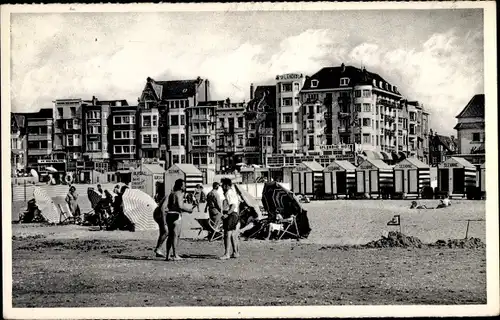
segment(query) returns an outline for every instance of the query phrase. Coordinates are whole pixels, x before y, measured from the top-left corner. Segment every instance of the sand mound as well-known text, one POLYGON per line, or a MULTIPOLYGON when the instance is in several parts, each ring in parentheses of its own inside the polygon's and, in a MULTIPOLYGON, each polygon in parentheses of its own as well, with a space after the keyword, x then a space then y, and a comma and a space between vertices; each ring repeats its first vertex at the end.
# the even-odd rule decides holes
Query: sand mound
POLYGON ((421 248, 423 244, 421 240, 415 237, 411 236, 407 236, 399 232, 391 231, 386 236, 382 236, 382 238, 378 240, 367 243, 362 247, 369 248, 382 248, 395 247, 416 248, 421 248))
POLYGON ((470 249, 474 249, 485 248, 486 244, 481 241, 481 239, 471 237, 473 238, 461 239, 449 239, 448 241, 442 240, 438 240, 436 243, 429 245, 435 247, 453 248, 470 249))

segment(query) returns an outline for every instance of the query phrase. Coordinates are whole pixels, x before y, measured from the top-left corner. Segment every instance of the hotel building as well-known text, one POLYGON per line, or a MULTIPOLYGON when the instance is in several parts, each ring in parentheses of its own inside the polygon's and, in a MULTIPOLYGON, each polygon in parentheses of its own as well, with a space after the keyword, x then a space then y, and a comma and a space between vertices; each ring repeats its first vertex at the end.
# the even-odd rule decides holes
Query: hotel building
POLYGON ((246 129, 245 118, 246 102, 232 102, 228 99, 225 101, 219 101, 216 110, 217 123, 216 128, 216 152, 216 172, 233 172, 236 168, 236 164, 240 163, 244 161, 245 145, 245 135, 246 129))
POLYGON ((54 101, 53 111, 54 119, 54 134, 53 147, 54 159, 65 160, 67 165, 67 171, 76 172, 76 161, 82 158, 83 149, 82 148, 82 107, 83 103, 82 99, 59 99, 54 101))
POLYGON ((41 175, 47 173, 46 166, 51 165, 60 172, 66 172, 66 160, 54 160, 53 155, 53 108, 43 108, 38 111, 39 112, 26 114, 27 140, 27 163, 28 169, 37 169, 41 175))
POLYGON ((472 163, 477 165, 485 162, 485 94, 478 94, 473 97, 456 118, 458 123, 454 128, 457 132, 458 146, 458 153, 472 163))

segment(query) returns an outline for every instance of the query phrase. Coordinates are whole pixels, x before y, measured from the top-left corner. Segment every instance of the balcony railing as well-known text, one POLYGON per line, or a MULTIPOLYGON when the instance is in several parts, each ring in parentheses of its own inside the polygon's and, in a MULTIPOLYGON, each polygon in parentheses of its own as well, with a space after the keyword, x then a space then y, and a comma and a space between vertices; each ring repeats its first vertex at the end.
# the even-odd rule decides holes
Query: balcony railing
POLYGON ((339 133, 351 133, 351 128, 349 127, 339 127, 338 130, 339 133))
POLYGON ((47 148, 45 149, 28 149, 28 155, 48 155, 52 153, 52 149, 51 148, 47 148))
POLYGON ((195 129, 190 132, 192 134, 210 134, 211 132, 210 130, 206 129, 195 129))
POLYGON ((213 117, 210 115, 192 115, 191 118, 191 120, 204 121, 208 121, 212 120, 213 117))
POLYGON ((350 113, 349 112, 345 112, 345 110, 343 111, 338 112, 338 118, 345 118, 350 117, 350 113))
POLYGON ((29 134, 28 137, 28 141, 48 141, 52 140, 51 134, 47 133, 48 134, 29 134))
POLYGON ((245 152, 255 152, 259 151, 260 148, 257 146, 245 146, 245 149, 244 147, 245 152))

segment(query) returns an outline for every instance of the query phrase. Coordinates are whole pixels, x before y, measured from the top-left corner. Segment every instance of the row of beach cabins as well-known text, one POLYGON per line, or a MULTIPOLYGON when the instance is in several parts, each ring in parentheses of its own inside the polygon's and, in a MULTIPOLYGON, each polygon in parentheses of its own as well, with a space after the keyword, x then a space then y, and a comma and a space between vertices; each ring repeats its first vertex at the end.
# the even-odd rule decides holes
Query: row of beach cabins
MULTIPOLYGON (((486 193, 485 176, 485 163, 477 167, 465 159, 457 157, 451 157, 437 167, 437 187, 431 188, 431 167, 416 158, 407 158, 392 166, 387 164, 381 160, 371 159, 364 159, 357 167, 348 161, 340 160, 334 160, 325 168, 315 161, 303 162, 294 168, 281 168, 281 182, 290 183, 290 189, 296 194, 304 195, 316 199, 347 197, 394 198, 429 198, 424 194, 426 189, 431 191, 430 197, 440 197, 445 194, 453 198, 484 198, 486 193)), ((267 174, 265 168, 242 170, 243 184, 258 180, 259 175, 267 174)))

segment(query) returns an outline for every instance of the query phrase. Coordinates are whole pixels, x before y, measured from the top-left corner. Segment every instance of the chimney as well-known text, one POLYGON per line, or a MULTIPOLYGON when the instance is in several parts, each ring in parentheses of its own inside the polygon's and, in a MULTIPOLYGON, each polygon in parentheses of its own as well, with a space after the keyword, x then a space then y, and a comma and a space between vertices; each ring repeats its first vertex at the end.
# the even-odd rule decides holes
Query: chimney
POLYGON ((345 69, 345 65, 343 62, 341 65, 341 72, 344 73, 346 68, 345 69))
POLYGON ((147 83, 148 83, 152 82, 152 78, 148 77, 147 78, 147 83))
POLYGON ((97 99, 94 95, 92 98, 92 104, 94 107, 97 103, 97 99))
POLYGON ((209 89, 210 85, 209 80, 205 80, 205 101, 209 101, 209 94, 210 90, 209 89))
POLYGON ((251 101, 254 97, 254 85, 255 84, 251 83, 250 88, 250 99, 251 101))

